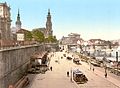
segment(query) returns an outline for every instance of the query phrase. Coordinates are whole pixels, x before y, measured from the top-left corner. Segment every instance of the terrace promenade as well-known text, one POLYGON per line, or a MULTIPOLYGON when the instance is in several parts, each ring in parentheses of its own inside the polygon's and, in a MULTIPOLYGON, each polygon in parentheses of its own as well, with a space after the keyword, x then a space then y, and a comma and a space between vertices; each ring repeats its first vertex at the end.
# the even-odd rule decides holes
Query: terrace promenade
POLYGON ((78 65, 74 64, 72 60, 67 60, 66 57, 63 57, 61 60, 61 56, 63 56, 63 52, 56 52, 52 58, 51 59, 50 66, 54 67, 53 68, 53 69, 51 72, 50 70, 48 71, 44 74, 30 74, 29 76, 30 80, 30 84, 25 88, 120 88, 119 82, 119 78, 117 79, 115 78, 109 73, 107 78, 104 77, 104 73, 103 69, 98 69, 100 68, 95 67, 95 71, 93 73, 93 71, 89 69, 89 65, 87 63, 83 62, 82 61, 82 65, 78 65), (75 82, 71 82, 70 77, 67 77, 66 72, 72 70, 70 69, 75 69, 73 68, 78 68, 85 74, 88 79, 88 82, 84 84, 76 84, 75 82), (57 60, 58 62, 55 61, 57 60))
POLYGON ((30 81, 30 85, 29 85, 25 88, 78 88, 78 85, 76 83, 72 82, 71 81, 69 76, 68 78, 66 73, 69 69, 68 65, 66 64, 68 63, 64 64, 64 60, 62 60, 59 56, 60 55, 61 56, 59 52, 59 55, 58 54, 54 54, 54 57, 51 58, 50 66, 54 67, 53 68, 51 72, 50 70, 48 71, 44 74, 31 74, 29 75, 30 81), (55 60, 58 60, 59 58, 60 62, 55 62, 55 60))

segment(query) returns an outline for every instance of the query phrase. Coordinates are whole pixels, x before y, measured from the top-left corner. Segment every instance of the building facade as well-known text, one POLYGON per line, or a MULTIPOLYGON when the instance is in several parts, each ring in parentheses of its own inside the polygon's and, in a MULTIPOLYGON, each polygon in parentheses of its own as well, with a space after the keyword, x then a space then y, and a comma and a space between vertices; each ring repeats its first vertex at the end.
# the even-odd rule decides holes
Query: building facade
POLYGON ((65 37, 63 36, 61 40, 58 42, 60 42, 60 46, 59 46, 62 50, 69 51, 69 50, 76 51, 76 50, 78 46, 78 41, 83 42, 84 41, 81 37, 80 39, 80 34, 74 33, 70 33, 70 35, 69 33, 67 37, 65 37))
POLYGON ((0 47, 1 49, 5 47, 7 47, 11 45, 12 45, 11 38, 12 40, 11 33, 11 27, 10 29, 11 25, 11 19, 10 8, 7 4, 6 2, 4 3, 0 3, 0 47))
POLYGON ((75 33, 71 33, 67 35, 69 36, 67 37, 61 37, 63 38, 59 41, 63 44, 72 45, 77 45, 77 41, 80 40, 78 41, 83 41, 81 37, 80 39, 80 34, 75 33))
POLYGON ((11 28, 10 30, 11 22, 10 11, 10 7, 8 6, 6 2, 4 3, 0 3, 0 39, 4 41, 11 40, 11 28))

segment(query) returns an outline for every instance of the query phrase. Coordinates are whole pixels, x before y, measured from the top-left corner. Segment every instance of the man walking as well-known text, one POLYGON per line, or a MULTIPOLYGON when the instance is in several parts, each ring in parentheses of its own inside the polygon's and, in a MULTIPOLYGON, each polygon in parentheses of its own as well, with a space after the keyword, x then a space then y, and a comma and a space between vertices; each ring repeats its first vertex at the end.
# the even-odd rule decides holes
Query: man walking
POLYGON ((67 71, 67 77, 69 77, 69 71, 67 71))
POLYGON ((52 65, 50 68, 51 72, 52 70, 52 65))
POLYGON ((107 78, 107 72, 105 72, 105 78, 107 78))

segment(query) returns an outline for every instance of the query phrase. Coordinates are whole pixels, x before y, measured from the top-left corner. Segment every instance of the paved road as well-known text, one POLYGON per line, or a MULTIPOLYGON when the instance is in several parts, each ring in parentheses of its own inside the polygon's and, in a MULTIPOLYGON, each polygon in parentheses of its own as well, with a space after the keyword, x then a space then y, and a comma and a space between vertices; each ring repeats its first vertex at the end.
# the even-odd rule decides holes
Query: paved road
POLYGON ((101 72, 96 69, 95 69, 94 73, 92 70, 89 70, 88 66, 85 62, 84 64, 83 62, 84 66, 80 66, 80 69, 85 73, 88 78, 89 81, 85 84, 81 85, 83 84, 79 85, 80 87, 81 88, 119 88, 119 87, 110 81, 109 80, 111 79, 108 80, 109 77, 107 78, 104 77, 104 73, 101 72))
POLYGON ((50 66, 54 67, 53 68, 53 71, 48 71, 44 74, 40 74, 32 75, 28 76, 31 78, 31 83, 27 88, 120 88, 118 84, 118 86, 112 81, 109 80, 114 80, 116 83, 120 81, 113 79, 115 78, 107 77, 109 78, 104 78, 104 73, 100 71, 99 71, 96 67, 94 72, 90 70, 89 69, 89 65, 83 62, 82 61, 82 65, 77 65, 72 62, 72 59, 71 61, 67 60, 66 60, 65 56, 62 60, 60 57, 64 54, 61 52, 57 52, 53 55, 55 56, 51 58, 50 66), (80 84, 78 85, 74 83, 73 84, 70 80, 70 79, 71 78, 66 76, 66 72, 72 70, 70 69, 74 69, 75 68, 80 68, 83 73, 87 76, 88 80, 88 82, 84 84, 80 84), (57 60, 58 60, 58 63, 54 61, 57 60))
POLYGON ((107 78, 104 77, 104 70, 100 68, 94 67, 95 68, 94 73, 91 69, 90 71, 90 67, 87 63, 83 62, 82 61, 82 65, 79 66, 79 67, 85 74, 88 78, 89 81, 85 84, 78 85, 81 87, 79 88, 120 88, 120 83, 119 85, 120 79, 117 80, 115 76, 109 73, 107 78))
POLYGON ((54 56, 54 57, 51 58, 50 66, 54 67, 53 68, 53 69, 52 71, 48 71, 44 74, 41 74, 29 75, 31 81, 30 85, 27 85, 29 86, 25 88, 78 88, 78 85, 74 83, 73 84, 70 80, 70 77, 67 77, 66 73, 68 70, 68 66, 69 65, 65 64, 64 63, 65 60, 60 58, 59 56, 61 56, 60 52, 58 56, 58 54, 57 52, 54 56), (59 62, 55 62, 55 60, 59 60, 59 62))

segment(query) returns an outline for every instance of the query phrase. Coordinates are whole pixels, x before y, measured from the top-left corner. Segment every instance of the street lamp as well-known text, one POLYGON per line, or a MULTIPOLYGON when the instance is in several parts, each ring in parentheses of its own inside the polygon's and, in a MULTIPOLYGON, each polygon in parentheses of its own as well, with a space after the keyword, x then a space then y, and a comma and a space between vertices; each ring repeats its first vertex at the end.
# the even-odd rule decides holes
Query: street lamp
POLYGON ((117 76, 118 74, 118 50, 116 53, 116 57, 117 67, 117 76))
POLYGON ((73 81, 73 75, 72 66, 70 70, 71 75, 70 79, 72 83, 73 81))

